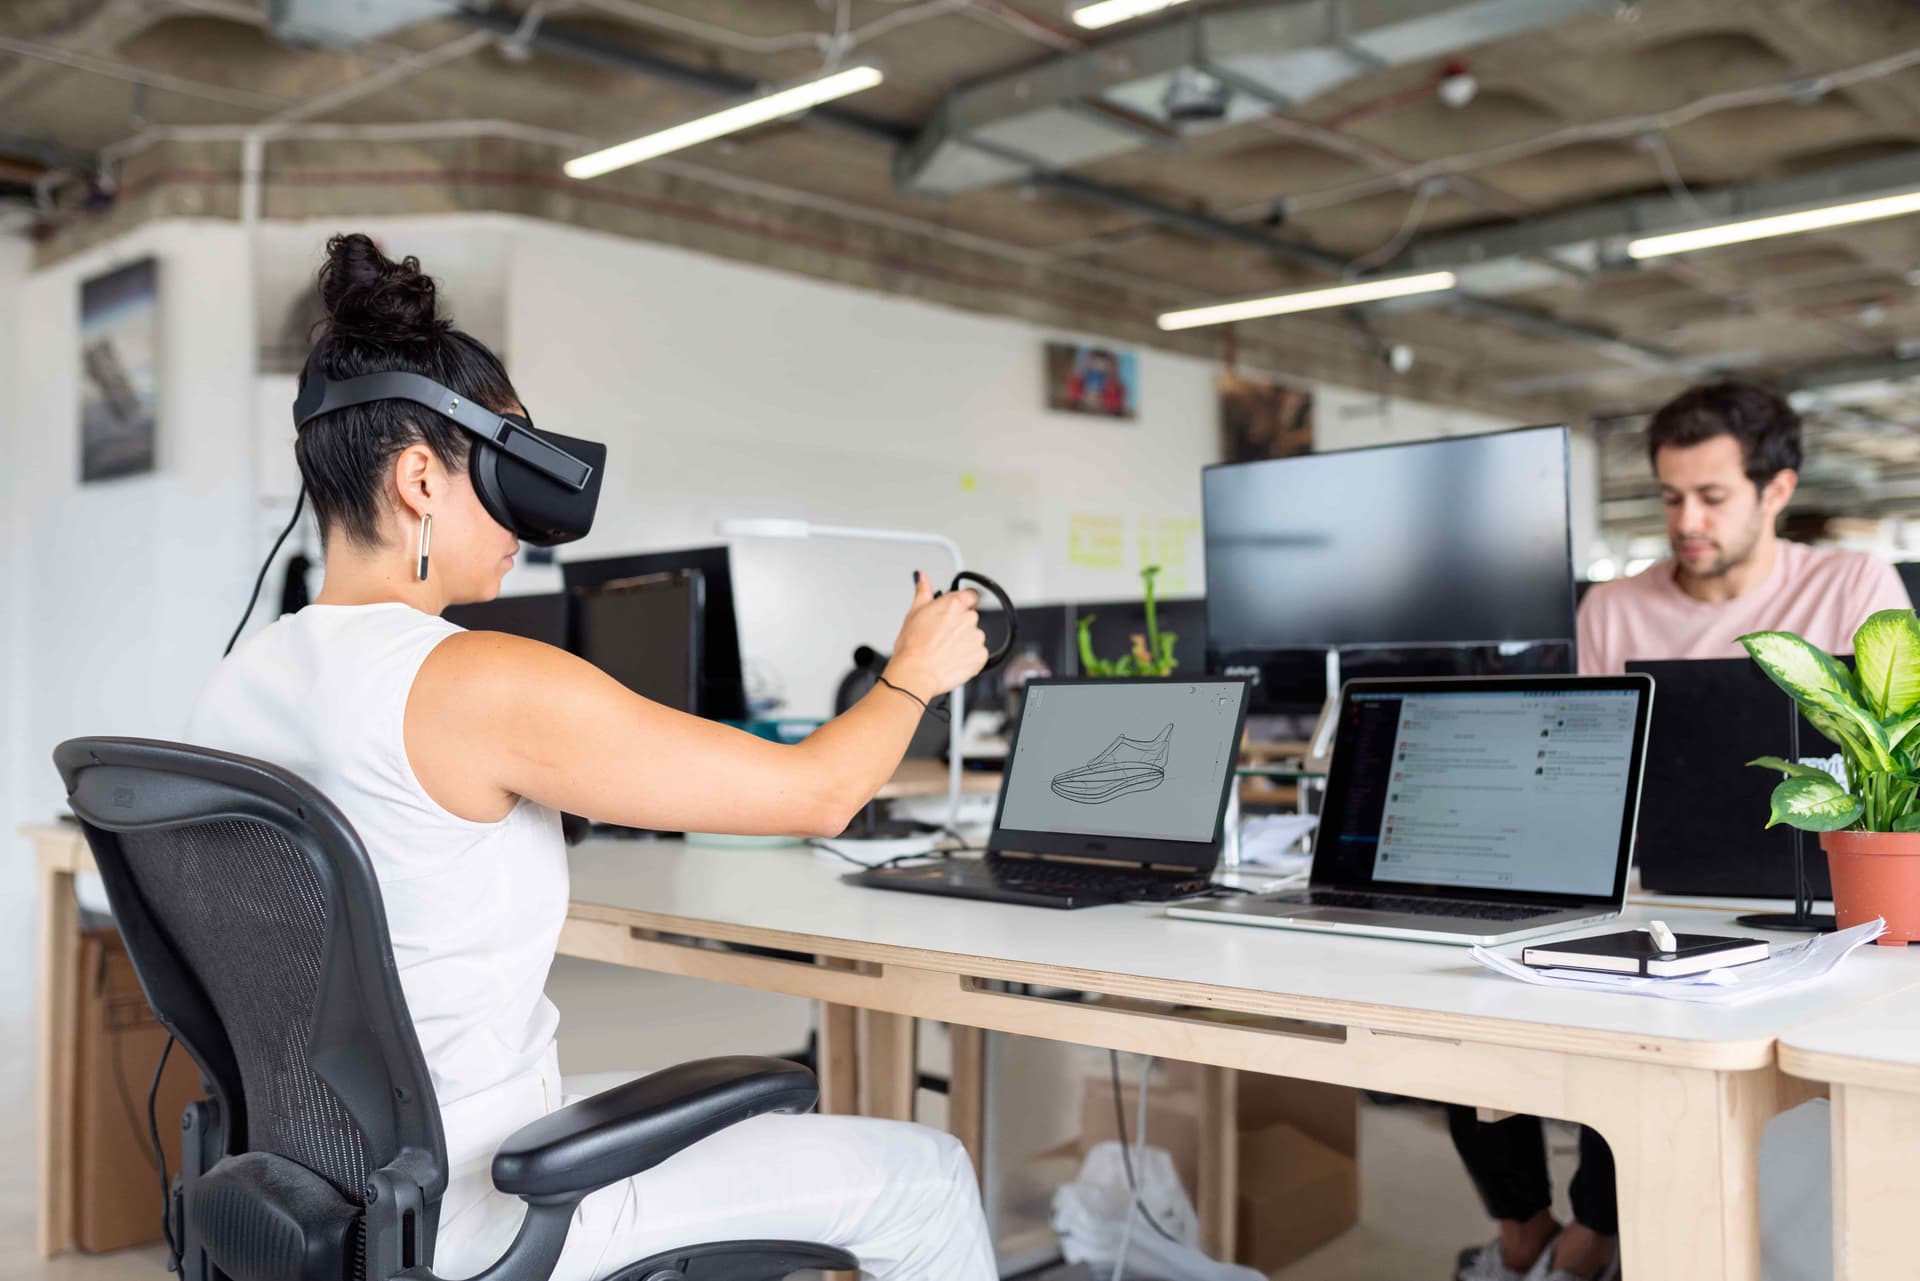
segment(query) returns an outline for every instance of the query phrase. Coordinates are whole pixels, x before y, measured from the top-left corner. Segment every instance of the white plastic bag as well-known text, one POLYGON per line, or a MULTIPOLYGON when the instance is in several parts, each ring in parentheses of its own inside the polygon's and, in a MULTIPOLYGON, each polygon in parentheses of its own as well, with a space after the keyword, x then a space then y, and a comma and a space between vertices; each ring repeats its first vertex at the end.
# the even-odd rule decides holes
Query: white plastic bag
POLYGON ((1097 1281, 1109 1281, 1131 1210, 1135 1218, 1126 1251, 1124 1281, 1265 1281, 1262 1274, 1252 1269, 1213 1261, 1197 1248, 1199 1220, 1166 1150, 1153 1147, 1131 1149, 1140 1204, 1174 1240, 1167 1240, 1132 1209, 1120 1145, 1111 1140, 1092 1147, 1076 1180, 1060 1187, 1054 1195, 1052 1223, 1067 1261, 1089 1265, 1097 1281))

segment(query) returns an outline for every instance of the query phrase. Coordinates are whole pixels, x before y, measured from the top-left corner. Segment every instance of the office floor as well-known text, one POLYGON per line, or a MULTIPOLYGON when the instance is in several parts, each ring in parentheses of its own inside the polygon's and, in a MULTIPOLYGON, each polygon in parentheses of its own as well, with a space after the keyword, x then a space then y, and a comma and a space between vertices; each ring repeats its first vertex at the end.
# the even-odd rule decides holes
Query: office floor
MULTIPOLYGON (((562 1012, 563 1071, 645 1070, 708 1054, 785 1052, 804 1044, 811 1017, 807 1003, 771 995, 562 959, 548 988, 562 1012)), ((1451 1151, 1440 1114, 1424 1107, 1382 1107, 1368 1102, 1361 1111, 1362 1214, 1360 1226, 1276 1276, 1284 1281, 1441 1281, 1458 1247, 1489 1235, 1489 1225, 1451 1151)), ((48 1262, 36 1258, 33 1247, 34 1163, 19 1158, 0 1163, 0 1281, 158 1281, 164 1258, 158 1247, 103 1256, 69 1254, 48 1262)), ((31 1056, 0 1055, 0 1151, 22 1156, 32 1151, 35 1121, 30 1094, 31 1056)), ((1005 1132, 1047 1135, 1064 1124, 1063 1093, 1036 1087, 1002 1103, 1035 1115, 1006 1118, 1005 1132)), ((1048 1057, 1058 1060, 1060 1082, 1078 1081, 1086 1066, 1083 1049, 1024 1042, 1014 1049, 1022 1082, 1046 1078, 1039 1068, 1048 1057)), ((1035 1221, 1045 1213, 1044 1195, 1030 1193, 1006 1208, 1009 1219, 1035 1221)), ((1572 1146, 1570 1131, 1553 1135, 1557 1186, 1565 1186, 1572 1146)), ((928 1037, 922 1051, 926 1070, 943 1071, 938 1037, 928 1037)), ((944 1100, 922 1094, 922 1119, 941 1124, 944 1100)), ((1007 1183, 1014 1190, 1034 1182, 1015 1177, 1007 1183)), ((14 1043, 23 1044, 30 1029, 22 1027, 14 1043)), ((1067 1107, 1078 1117, 1076 1096, 1067 1107)))

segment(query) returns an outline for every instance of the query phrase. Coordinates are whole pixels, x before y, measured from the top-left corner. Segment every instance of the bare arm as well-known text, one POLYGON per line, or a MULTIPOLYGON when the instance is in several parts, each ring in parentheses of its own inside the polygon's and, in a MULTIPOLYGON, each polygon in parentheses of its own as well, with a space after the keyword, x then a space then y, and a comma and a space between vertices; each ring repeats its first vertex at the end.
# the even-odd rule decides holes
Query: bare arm
MULTIPOLYGON (((481 822, 502 818, 519 796, 597 820, 644 828, 748 834, 821 835, 837 833, 896 770, 923 712, 915 700, 882 685, 799 745, 781 745, 665 707, 632 693, 585 661, 547 645, 495 633, 468 633, 447 638, 428 657, 415 680, 406 711, 406 749, 414 771, 429 795, 456 815, 481 822)), ((928 700, 979 671, 986 654, 971 591, 934 600, 923 578, 886 673, 889 680, 928 700)))

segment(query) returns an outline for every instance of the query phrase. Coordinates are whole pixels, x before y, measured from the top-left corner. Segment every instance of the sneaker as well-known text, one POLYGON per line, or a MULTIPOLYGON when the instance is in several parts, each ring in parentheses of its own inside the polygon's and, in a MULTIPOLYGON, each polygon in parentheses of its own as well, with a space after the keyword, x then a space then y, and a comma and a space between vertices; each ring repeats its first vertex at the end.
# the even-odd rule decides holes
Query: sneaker
POLYGON ((1121 735, 1087 763, 1056 775, 1051 784, 1052 790, 1062 798, 1084 804, 1101 804, 1123 794, 1157 788, 1164 780, 1173 726, 1169 724, 1152 740, 1138 740, 1121 735))
MULTIPOLYGON (((1539 1261, 1531 1269, 1517 1270, 1506 1266, 1499 1241, 1495 1240, 1485 1245, 1466 1249, 1459 1254, 1456 1264, 1455 1281, 1531 1281, 1533 1272, 1540 1267, 1539 1261)), ((1541 1261, 1551 1258, 1553 1242, 1550 1240, 1540 1257, 1541 1261)))

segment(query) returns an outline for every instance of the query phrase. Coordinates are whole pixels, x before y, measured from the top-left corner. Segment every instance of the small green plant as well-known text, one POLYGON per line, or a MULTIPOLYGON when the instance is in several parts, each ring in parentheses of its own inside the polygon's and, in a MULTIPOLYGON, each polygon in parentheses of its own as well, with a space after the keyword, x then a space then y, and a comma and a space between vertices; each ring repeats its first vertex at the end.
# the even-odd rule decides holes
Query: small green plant
POLYGON ((1793 698, 1811 724, 1840 747, 1846 770, 1844 783, 1818 768, 1774 757, 1762 757, 1749 763, 1788 775, 1773 793, 1769 827, 1782 823, 1806 831, 1920 832, 1920 769, 1915 768, 1920 732, 1920 621, 1913 610, 1886 610, 1871 615, 1854 634, 1855 669, 1851 672, 1827 653, 1794 634, 1776 631, 1741 636, 1740 642, 1769 677, 1793 698))
POLYGON ((1161 569, 1157 566, 1147 566, 1140 571, 1144 586, 1144 601, 1147 632, 1132 634, 1132 652, 1117 659, 1102 659, 1094 655, 1090 630, 1096 615, 1085 615, 1078 621, 1078 647, 1083 675, 1094 677, 1169 676, 1177 665, 1174 653, 1177 633, 1160 631, 1156 616, 1155 580, 1161 569))

